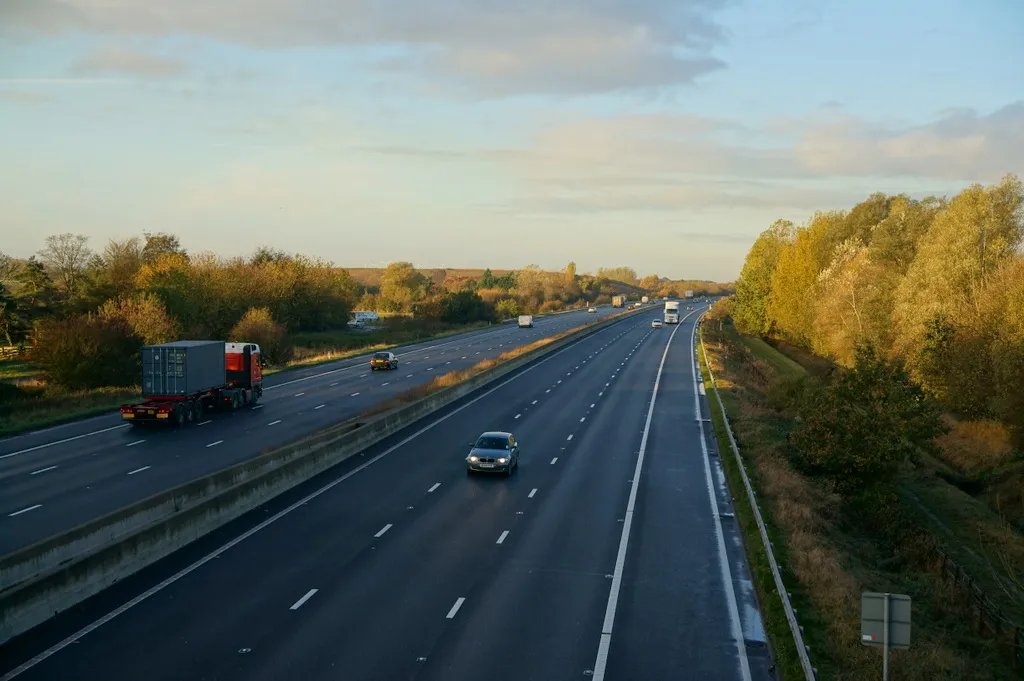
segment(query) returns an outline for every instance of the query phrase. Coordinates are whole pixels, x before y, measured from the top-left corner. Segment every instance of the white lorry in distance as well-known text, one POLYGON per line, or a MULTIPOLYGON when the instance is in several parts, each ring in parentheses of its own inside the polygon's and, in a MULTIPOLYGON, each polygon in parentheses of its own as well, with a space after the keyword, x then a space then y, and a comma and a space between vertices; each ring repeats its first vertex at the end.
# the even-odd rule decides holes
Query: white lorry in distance
POLYGON ((664 316, 664 320, 665 324, 679 324, 679 302, 675 301, 669 301, 665 303, 664 316))
POLYGON ((686 290, 685 295, 686 298, 693 298, 694 296, 694 291, 692 290, 686 290))
POLYGON ((533 317, 530 315, 520 315, 518 318, 518 328, 533 328, 533 317))
POLYGON ((641 303, 645 305, 649 302, 649 297, 647 296, 643 296, 641 299, 641 303))

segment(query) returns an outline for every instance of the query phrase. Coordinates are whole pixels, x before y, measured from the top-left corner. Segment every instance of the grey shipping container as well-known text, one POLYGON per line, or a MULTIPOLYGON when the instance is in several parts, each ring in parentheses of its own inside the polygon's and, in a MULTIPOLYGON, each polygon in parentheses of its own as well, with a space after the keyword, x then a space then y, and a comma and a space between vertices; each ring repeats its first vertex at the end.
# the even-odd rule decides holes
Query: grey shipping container
POLYGON ((142 394, 146 397, 169 396, 186 396, 224 386, 226 381, 225 356, 225 341, 179 341, 170 343, 142 347, 142 394))

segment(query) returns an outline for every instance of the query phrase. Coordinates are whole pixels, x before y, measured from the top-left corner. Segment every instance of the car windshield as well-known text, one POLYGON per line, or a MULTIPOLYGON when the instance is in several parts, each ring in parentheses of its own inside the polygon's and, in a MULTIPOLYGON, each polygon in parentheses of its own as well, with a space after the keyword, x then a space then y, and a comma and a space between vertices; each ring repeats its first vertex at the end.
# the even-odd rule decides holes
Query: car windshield
POLYGON ((507 448, 508 441, 506 438, 490 436, 485 436, 478 439, 475 447, 479 449, 483 449, 502 450, 507 448))
POLYGON ((374 355, 374 359, 389 359, 389 357, 387 353, 377 353, 374 355))

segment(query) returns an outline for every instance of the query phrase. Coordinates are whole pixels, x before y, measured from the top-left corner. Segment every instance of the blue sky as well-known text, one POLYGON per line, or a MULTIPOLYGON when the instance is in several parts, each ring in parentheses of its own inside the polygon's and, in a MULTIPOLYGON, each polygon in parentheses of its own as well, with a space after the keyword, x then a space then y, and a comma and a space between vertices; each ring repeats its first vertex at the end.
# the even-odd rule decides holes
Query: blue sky
POLYGON ((0 251, 24 257, 39 249, 46 235, 68 231, 86 234, 97 251, 110 239, 151 231, 174 231, 189 249, 236 256, 263 244, 324 257, 342 266, 377 266, 404 259, 423 267, 561 267, 572 259, 584 270, 621 265, 674 278, 733 279, 755 236, 778 217, 804 222, 814 210, 850 207, 873 191, 952 194, 972 182, 990 183, 1009 171, 1024 175, 1024 6, 1014 0, 859 2, 832 0, 564 0, 560 3, 445 0, 417 5, 377 0, 107 0, 4 0, 0 13, 0 251))

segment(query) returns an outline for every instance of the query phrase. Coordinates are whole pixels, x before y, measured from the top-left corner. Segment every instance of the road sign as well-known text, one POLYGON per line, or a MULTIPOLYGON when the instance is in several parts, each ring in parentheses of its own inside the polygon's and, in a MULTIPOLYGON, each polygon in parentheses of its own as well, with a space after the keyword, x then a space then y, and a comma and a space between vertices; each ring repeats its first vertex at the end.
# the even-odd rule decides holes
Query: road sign
POLYGON ((906 595, 885 593, 863 592, 862 597, 861 630, 861 641, 863 645, 883 648, 883 681, 888 681, 889 650, 893 648, 905 649, 910 647, 911 637, 911 598, 906 595))

